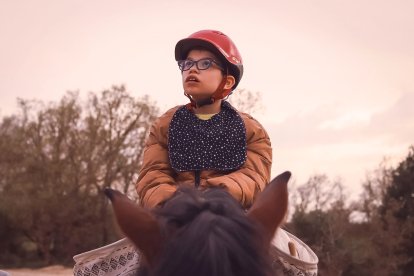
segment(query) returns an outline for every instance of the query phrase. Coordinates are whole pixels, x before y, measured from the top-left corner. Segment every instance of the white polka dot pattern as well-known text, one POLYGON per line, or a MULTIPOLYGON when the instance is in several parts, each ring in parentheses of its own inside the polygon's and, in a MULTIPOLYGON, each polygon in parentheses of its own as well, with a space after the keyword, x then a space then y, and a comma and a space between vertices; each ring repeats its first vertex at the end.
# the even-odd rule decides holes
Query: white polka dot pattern
POLYGON ((173 169, 177 171, 187 171, 204 170, 208 169, 224 171, 238 169, 243 165, 247 158, 246 147, 246 132, 244 122, 236 110, 227 102, 223 101, 221 111, 208 120, 201 120, 191 111, 185 106, 178 109, 175 113, 169 126, 168 147, 170 162, 173 169))

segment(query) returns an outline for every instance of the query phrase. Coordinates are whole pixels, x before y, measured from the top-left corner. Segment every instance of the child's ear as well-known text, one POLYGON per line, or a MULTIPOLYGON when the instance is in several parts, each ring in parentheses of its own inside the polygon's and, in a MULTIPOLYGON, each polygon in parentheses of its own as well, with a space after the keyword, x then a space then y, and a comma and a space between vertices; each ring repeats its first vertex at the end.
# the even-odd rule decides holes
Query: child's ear
POLYGON ((235 82, 235 78, 231 75, 228 75, 226 78, 226 83, 224 87, 226 89, 230 89, 234 86, 235 82))

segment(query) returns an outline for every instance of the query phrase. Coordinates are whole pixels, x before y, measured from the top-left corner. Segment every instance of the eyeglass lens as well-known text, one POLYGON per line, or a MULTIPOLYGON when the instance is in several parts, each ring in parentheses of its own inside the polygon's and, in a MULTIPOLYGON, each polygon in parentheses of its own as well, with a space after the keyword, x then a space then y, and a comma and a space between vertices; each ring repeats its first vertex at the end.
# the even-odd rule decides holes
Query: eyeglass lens
POLYGON ((185 71, 189 70, 192 67, 196 64, 197 69, 201 70, 205 70, 209 68, 211 68, 210 67, 214 61, 215 60, 210 59, 206 58, 208 59, 201 59, 196 61, 192 60, 182 60, 178 61, 178 63, 180 70, 185 71))

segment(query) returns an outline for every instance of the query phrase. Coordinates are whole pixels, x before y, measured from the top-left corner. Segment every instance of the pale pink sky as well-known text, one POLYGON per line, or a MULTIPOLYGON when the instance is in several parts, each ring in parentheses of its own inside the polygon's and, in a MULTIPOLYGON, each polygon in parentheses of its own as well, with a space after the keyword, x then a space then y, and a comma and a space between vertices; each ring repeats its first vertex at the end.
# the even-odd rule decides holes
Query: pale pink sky
POLYGON ((331 178, 340 177, 351 193, 357 194, 367 171, 375 169, 385 155, 396 161, 405 156, 414 139, 414 18, 414 1, 388 1, 380 0, 342 1, 337 0, 287 1, 240 0, 180 1, 144 1, 16 0, 12 1, 0 0, 0 116, 8 115, 16 111, 16 97, 56 102, 68 90, 79 90, 82 96, 89 91, 97 92, 114 84, 125 84, 134 96, 150 94, 162 109, 187 102, 182 93, 179 72, 174 61, 173 51, 176 41, 200 29, 218 29, 228 34, 237 44, 244 58, 245 74, 239 87, 262 92, 265 111, 255 115, 268 130, 274 149, 273 176, 286 169, 291 170, 299 184, 315 173, 327 173, 331 178))

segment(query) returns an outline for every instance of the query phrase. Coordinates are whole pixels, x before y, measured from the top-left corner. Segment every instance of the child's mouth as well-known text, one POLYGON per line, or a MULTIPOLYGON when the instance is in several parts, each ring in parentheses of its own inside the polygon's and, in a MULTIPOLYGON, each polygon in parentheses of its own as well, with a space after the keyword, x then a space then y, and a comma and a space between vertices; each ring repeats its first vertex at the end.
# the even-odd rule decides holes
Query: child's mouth
POLYGON ((198 78, 197 78, 194 76, 188 76, 185 81, 188 82, 199 82, 198 78))

